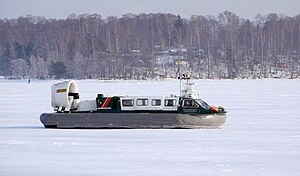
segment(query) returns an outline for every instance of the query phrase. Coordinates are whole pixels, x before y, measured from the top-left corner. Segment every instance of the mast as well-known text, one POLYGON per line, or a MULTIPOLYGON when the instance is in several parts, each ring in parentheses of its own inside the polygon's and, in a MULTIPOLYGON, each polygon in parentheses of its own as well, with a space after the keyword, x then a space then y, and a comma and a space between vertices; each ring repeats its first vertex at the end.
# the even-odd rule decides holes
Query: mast
MULTIPOLYGON (((189 83, 189 80, 190 78, 188 74, 181 74, 183 75, 179 75, 178 77, 180 85, 180 96, 184 96, 182 94, 182 80, 186 80, 186 83, 185 83, 187 86, 192 83, 189 83)), ((186 88, 183 84, 184 89, 188 88, 187 87, 186 88)))

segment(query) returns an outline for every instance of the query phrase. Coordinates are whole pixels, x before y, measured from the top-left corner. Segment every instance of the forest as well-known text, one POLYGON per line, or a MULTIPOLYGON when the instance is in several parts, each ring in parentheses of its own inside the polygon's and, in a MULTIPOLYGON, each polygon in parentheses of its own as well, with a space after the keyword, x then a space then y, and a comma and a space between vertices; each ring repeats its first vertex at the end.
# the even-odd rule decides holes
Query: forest
POLYGON ((27 15, 14 19, 0 19, 0 75, 13 79, 50 79, 71 78, 82 79, 86 78, 99 79, 152 79, 175 78, 182 73, 188 73, 192 78, 207 79, 227 79, 246 78, 250 79, 265 78, 300 78, 300 14, 292 17, 281 14, 256 15, 254 20, 244 19, 228 10, 215 16, 192 15, 188 20, 179 15, 159 13, 155 14, 126 14, 120 17, 112 16, 104 18, 97 14, 71 14, 67 19, 48 19, 41 17, 27 15))

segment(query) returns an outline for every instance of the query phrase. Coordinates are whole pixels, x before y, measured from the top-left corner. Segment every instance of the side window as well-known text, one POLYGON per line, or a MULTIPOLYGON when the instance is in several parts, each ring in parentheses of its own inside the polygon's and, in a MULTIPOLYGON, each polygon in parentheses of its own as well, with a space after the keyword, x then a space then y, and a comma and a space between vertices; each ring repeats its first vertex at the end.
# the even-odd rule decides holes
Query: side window
POLYGON ((148 99, 137 99, 137 103, 136 101, 137 106, 148 106, 148 99))
POLYGON ((192 103, 192 100, 184 100, 183 102, 183 106, 184 108, 188 108, 192 103))
POLYGON ((153 99, 152 102, 152 106, 160 106, 161 104, 161 100, 159 99, 153 99))
POLYGON ((134 100, 132 99, 126 99, 122 100, 122 105, 125 107, 132 107, 134 103, 134 100))
POLYGON ((183 103, 182 107, 185 108, 198 108, 198 106, 194 100, 184 100, 183 103))
POLYGON ((170 107, 174 107, 176 103, 176 100, 172 99, 166 99, 165 102, 165 106, 170 107))

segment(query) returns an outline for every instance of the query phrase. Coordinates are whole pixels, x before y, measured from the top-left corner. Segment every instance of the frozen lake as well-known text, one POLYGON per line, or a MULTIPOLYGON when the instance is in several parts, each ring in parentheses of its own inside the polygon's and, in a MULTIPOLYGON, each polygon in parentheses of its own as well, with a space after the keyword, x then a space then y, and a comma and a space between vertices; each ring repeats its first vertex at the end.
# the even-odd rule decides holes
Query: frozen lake
MULTIPOLYGON (((227 120, 222 129, 198 129, 188 130, 184 129, 160 130, 137 130, 115 129, 111 130, 63 129, 44 129, 39 120, 39 115, 43 112, 52 112, 50 105, 50 88, 52 84, 60 81, 32 81, 30 85, 25 81, 14 81, 0 80, 0 175, 5 176, 76 175, 192 175, 218 176, 222 175, 235 176, 253 176, 257 175, 276 176, 294 176, 300 174, 300 80, 197 80, 195 87, 202 99, 213 105, 223 105, 228 111, 227 120)), ((97 94, 102 92, 106 95, 166 95, 179 92, 179 83, 175 81, 115 81, 79 80, 77 84, 81 95, 81 100, 95 99, 97 94)))

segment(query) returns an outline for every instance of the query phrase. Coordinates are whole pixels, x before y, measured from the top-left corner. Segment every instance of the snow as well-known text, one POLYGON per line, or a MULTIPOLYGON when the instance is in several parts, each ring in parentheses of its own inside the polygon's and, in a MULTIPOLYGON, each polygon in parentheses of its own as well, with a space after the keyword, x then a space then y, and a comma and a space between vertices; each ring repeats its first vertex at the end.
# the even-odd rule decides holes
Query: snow
MULTIPOLYGON (((277 176, 293 176, 299 174, 300 170, 300 80, 271 80, 197 80, 195 87, 201 98, 210 104, 224 106, 228 111, 227 120, 222 129, 206 129, 188 130, 184 129, 160 130, 139 129, 131 130, 115 129, 111 130, 105 129, 44 129, 39 120, 39 115, 43 112, 52 112, 50 105, 50 88, 52 84, 60 81, 39 81, 33 80, 30 85, 25 81, 16 81, 0 80, 0 175, 4 176, 71 175, 201 175, 211 176, 215 175, 242 176, 264 175, 277 176)), ((117 81, 77 80, 81 100, 95 99, 98 92, 107 95, 168 95, 172 93, 178 94, 179 83, 173 80, 161 81, 117 81)))

